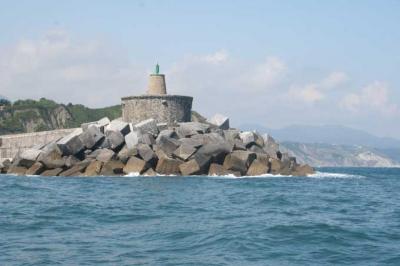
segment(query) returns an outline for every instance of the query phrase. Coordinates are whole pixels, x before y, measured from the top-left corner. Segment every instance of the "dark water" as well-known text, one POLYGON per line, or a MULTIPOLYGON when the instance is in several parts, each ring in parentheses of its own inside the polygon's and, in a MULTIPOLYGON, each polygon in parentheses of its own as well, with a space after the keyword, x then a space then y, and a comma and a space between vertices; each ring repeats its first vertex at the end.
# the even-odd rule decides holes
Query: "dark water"
POLYGON ((356 265, 400 265, 400 169, 388 169, 332 168, 319 171, 338 174, 319 174, 313 177, 262 177, 254 178, 174 177, 72 178, 52 178, 0 176, 0 265, 214 265, 329 265, 333 264, 356 265))

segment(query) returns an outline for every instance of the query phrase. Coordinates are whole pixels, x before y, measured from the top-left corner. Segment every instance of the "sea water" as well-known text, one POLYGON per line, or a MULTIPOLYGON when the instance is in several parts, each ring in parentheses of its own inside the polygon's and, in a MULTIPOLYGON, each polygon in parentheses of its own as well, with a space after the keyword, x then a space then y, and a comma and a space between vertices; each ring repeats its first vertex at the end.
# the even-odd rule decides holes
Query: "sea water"
POLYGON ((0 265, 300 265, 400 265, 400 169, 342 168, 322 168, 317 174, 307 177, 262 176, 253 178, 217 177, 104 177, 89 178, 33 177, 0 176, 0 265))

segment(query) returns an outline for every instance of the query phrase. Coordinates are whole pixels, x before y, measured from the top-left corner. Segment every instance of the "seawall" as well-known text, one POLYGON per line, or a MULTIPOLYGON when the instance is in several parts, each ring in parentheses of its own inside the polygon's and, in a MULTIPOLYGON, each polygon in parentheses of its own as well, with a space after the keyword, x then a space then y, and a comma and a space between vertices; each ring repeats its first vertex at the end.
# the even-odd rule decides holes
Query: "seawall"
POLYGON ((65 136, 75 130, 75 128, 71 129, 61 129, 49 131, 36 132, 32 133, 15 134, 9 135, 4 135, 0 136, 0 159, 10 158, 14 158, 16 154, 20 151, 22 151, 32 147, 36 145, 43 145, 48 143, 59 139, 65 136))

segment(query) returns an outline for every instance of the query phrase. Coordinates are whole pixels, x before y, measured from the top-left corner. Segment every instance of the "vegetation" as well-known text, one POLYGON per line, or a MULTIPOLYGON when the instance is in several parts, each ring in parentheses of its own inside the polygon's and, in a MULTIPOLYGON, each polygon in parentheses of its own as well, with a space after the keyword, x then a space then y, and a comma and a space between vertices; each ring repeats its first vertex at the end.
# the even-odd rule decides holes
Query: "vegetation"
POLYGON ((0 99, 0 106, 4 106, 0 113, 0 134, 6 134, 30 132, 49 130, 60 128, 66 128, 79 127, 82 123, 94 121, 98 120, 106 116, 112 119, 114 119, 121 116, 121 109, 119 105, 104 108, 92 109, 79 104, 75 105, 71 103, 67 105, 57 103, 51 100, 44 98, 37 100, 38 101, 29 99, 25 100, 18 100, 13 103, 5 99, 0 99))

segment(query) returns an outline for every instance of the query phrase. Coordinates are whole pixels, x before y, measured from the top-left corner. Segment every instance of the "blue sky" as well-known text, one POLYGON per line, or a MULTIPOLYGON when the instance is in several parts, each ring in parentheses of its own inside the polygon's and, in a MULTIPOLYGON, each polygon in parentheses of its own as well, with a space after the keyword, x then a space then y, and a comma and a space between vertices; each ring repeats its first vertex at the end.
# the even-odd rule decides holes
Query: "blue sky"
POLYGON ((207 115, 219 112, 229 115, 233 123, 257 122, 266 126, 277 127, 293 124, 340 124, 366 130, 378 135, 399 137, 400 99, 400 52, 400 1, 167 1, 0 1, 0 93, 14 99, 48 97, 64 102, 77 102, 95 106, 117 104, 121 96, 144 93, 147 75, 157 60, 161 65, 161 70, 167 74, 169 92, 196 96, 194 108, 207 115))

